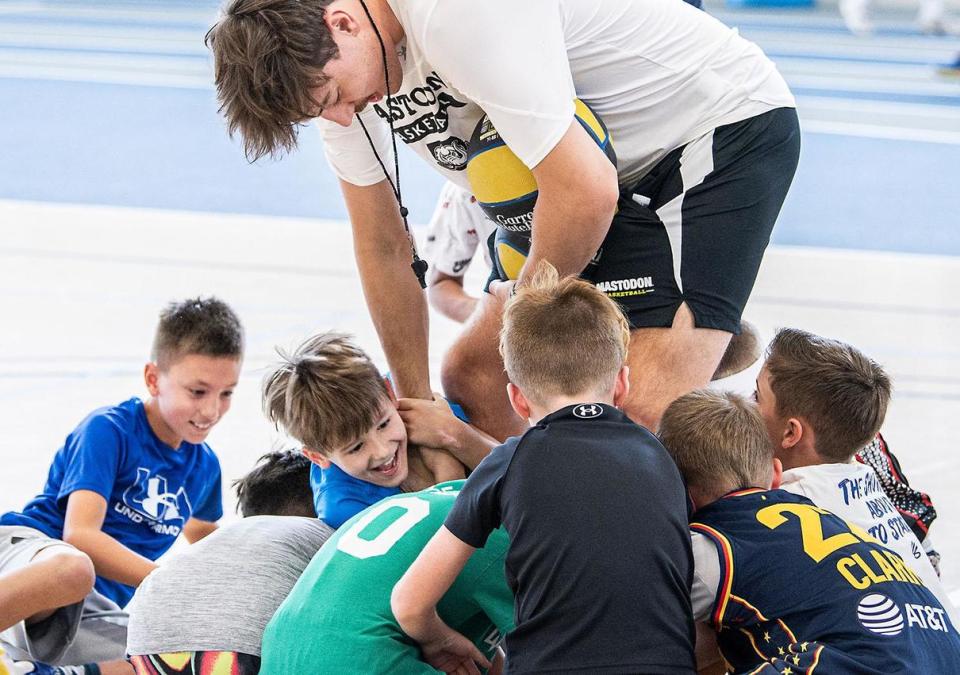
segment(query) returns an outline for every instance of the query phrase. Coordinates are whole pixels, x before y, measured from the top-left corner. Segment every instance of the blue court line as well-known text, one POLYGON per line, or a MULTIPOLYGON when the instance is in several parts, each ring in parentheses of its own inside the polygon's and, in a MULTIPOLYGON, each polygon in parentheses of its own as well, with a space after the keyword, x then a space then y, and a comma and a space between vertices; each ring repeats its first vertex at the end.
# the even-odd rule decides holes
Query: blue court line
POLYGON ((196 51, 143 51, 122 47, 112 48, 106 47, 100 48, 24 45, 8 45, 0 43, 0 56, 6 50, 41 52, 59 52, 67 54, 73 53, 82 54, 93 54, 142 56, 175 58, 205 59, 210 57, 210 53, 203 44, 201 35, 198 39, 199 46, 196 51))
POLYGON ((810 54, 798 52, 778 52, 773 50, 765 49, 766 55, 775 61, 779 59, 801 59, 817 61, 830 61, 860 63, 883 65, 907 65, 936 67, 943 65, 942 61, 927 59, 923 60, 906 58, 902 59, 875 57, 822 54, 810 54))
POLYGON ((806 87, 799 87, 791 85, 791 91, 797 96, 816 96, 829 98, 908 103, 929 104, 952 107, 960 106, 960 90, 957 96, 888 93, 865 91, 855 91, 806 87))
MULTIPOLYGON (((785 24, 741 22, 719 15, 714 15, 727 25, 746 31, 771 31, 789 33, 810 33, 827 34, 850 37, 856 37, 842 24, 826 24, 822 25, 808 24, 802 26, 785 24)), ((857 39, 868 40, 874 40, 878 38, 892 37, 899 38, 903 37, 924 40, 949 42, 956 41, 956 37, 948 35, 925 35, 915 28, 888 28, 878 27, 869 36, 857 37, 857 39)))
MULTIPOLYGON (((826 53, 780 52, 766 48, 765 54, 773 60, 782 59, 820 61, 829 61, 883 65, 894 65, 938 67, 944 65, 949 55, 946 51, 943 60, 878 57, 835 55, 826 53)), ((122 55, 128 54, 150 56, 181 56, 193 58, 209 55, 202 42, 203 34, 198 33, 197 43, 198 47, 197 51, 173 51, 161 52, 132 49, 128 47, 109 47, 95 48, 59 46, 55 47, 36 45, 23 45, 7 44, 0 40, 0 53, 5 49, 24 51, 79 53, 122 55)))
POLYGON ((205 23, 198 20, 185 18, 179 21, 168 17, 162 20, 146 16, 141 19, 112 17, 58 16, 49 16, 17 14, 0 14, 0 25, 10 24, 28 28, 31 24, 44 26, 57 25, 62 25, 66 28, 80 26, 117 27, 121 28, 138 27, 152 28, 160 31, 170 29, 201 28, 205 31, 216 18, 216 14, 211 12, 210 24, 205 23))

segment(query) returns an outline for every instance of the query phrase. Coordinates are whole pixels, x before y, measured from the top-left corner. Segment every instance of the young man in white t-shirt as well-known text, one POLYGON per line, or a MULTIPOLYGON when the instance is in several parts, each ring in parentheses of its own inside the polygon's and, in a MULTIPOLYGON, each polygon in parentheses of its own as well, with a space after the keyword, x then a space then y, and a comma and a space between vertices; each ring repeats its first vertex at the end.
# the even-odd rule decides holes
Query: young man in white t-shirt
POLYGON ((491 265, 487 240, 497 227, 484 215, 472 193, 448 181, 442 189, 434 212, 429 224, 424 254, 430 265, 427 281, 427 296, 432 307, 445 316, 460 323, 464 323, 474 310, 479 302, 477 297, 468 293, 464 287, 464 277, 475 256, 478 246, 482 251, 487 268, 491 265))
POLYGON ((861 528, 882 544, 898 553, 937 598, 956 623, 959 618, 920 542, 889 499, 875 471, 855 460, 854 454, 875 437, 884 419, 891 392, 891 382, 881 366, 852 346, 789 327, 778 332, 768 347, 767 359, 757 379, 756 401, 774 446, 776 456, 784 466, 781 489, 803 496, 861 528))
POLYGON ((339 178, 353 226, 356 256, 371 314, 401 396, 430 398, 427 307, 411 269, 411 257, 392 148, 398 138, 448 179, 467 189, 468 142, 483 114, 536 180, 537 201, 528 230, 533 238, 529 257, 517 280, 492 284, 472 321, 446 356, 442 373, 444 390, 459 401, 478 426, 499 438, 522 432, 525 423, 511 410, 505 392, 506 381, 497 348, 503 302, 543 259, 565 274, 580 274, 601 247, 604 257, 589 279, 623 306, 631 323, 631 394, 624 407, 630 416, 655 430, 662 412, 675 397, 709 381, 738 323, 799 157, 799 130, 792 94, 774 66, 758 47, 705 13, 677 0, 535 0, 530 2, 454 0, 230 0, 206 39, 214 54, 218 96, 230 130, 240 132, 250 159, 295 148, 299 124, 317 116, 329 162, 339 178), (616 168, 574 117, 574 98, 582 99, 605 123, 618 150, 616 168))

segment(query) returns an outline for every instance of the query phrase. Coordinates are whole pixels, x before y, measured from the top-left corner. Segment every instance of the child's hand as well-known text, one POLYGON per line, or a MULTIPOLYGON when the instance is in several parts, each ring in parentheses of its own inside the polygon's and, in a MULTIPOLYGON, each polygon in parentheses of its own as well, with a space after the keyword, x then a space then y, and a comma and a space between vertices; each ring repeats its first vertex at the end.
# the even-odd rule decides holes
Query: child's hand
POLYGON ((451 673, 457 675, 481 675, 477 664, 486 670, 491 664, 474 644, 463 635, 449 628, 440 639, 435 641, 421 644, 424 660, 433 667, 445 673, 451 673))
POLYGON ((445 398, 438 393, 434 393, 434 400, 410 398, 400 398, 397 405, 399 413, 406 427, 409 442, 421 446, 454 450, 458 443, 457 431, 464 423, 455 416, 445 398))

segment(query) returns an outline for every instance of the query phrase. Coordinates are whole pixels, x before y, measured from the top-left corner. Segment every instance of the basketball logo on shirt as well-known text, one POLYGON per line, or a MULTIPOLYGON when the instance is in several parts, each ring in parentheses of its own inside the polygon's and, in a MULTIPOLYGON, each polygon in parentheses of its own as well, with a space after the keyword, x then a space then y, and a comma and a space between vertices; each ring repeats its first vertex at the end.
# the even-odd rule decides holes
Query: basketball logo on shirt
POLYGON ((603 412, 602 406, 595 404, 582 404, 575 407, 572 412, 574 416, 583 419, 591 419, 600 416, 603 412))
POLYGON ((461 171, 465 169, 468 160, 466 143, 462 139, 455 137, 449 137, 449 138, 426 145, 439 165, 449 170, 456 171, 461 171))
POLYGON ((150 528, 159 533, 177 535, 193 511, 185 490, 182 486, 175 492, 171 492, 168 487, 167 479, 161 475, 152 475, 148 469, 139 466, 136 482, 123 492, 123 503, 116 503, 114 510, 135 522, 151 521, 150 528))

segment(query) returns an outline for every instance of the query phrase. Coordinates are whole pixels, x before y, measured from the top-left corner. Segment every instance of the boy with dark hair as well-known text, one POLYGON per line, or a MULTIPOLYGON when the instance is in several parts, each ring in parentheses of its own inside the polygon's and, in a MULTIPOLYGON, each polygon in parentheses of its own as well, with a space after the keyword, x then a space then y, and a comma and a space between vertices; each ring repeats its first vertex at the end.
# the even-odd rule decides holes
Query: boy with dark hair
POLYGON ((312 464, 308 458, 294 450, 271 451, 259 458, 258 465, 245 476, 236 480, 232 484, 238 499, 238 511, 244 517, 266 515, 316 517, 310 480, 310 469, 312 464))
POLYGON ((784 467, 781 489, 806 497, 866 531, 902 557, 956 621, 956 612, 920 542, 889 499, 874 469, 854 460, 855 454, 875 438, 884 419, 892 388, 889 378, 881 366, 851 345, 792 328, 779 330, 768 348, 767 359, 757 379, 756 400, 777 457, 784 467))
POLYGON ((763 674, 824 672, 833 675, 878 675, 890 673, 960 673, 960 636, 942 606, 900 556, 863 531, 803 497, 778 489, 782 464, 775 458, 763 419, 755 407, 740 395, 699 390, 676 399, 662 417, 660 437, 686 480, 695 509, 691 523, 695 568, 692 594, 694 618, 712 625, 729 672, 763 674))
POLYGON ((386 497, 464 476, 464 466, 445 450, 408 447, 406 430, 398 412, 392 388, 367 355, 344 334, 329 332, 310 337, 289 356, 280 351, 282 360, 263 382, 263 407, 269 419, 303 444, 303 452, 315 465, 310 472, 317 516, 335 528, 368 506, 386 497))
POLYGON ((214 530, 222 514, 220 464, 205 438, 228 410, 239 376, 243 354, 243 331, 238 318, 226 304, 215 298, 198 298, 170 304, 161 314, 149 363, 143 369, 149 400, 134 397, 118 405, 94 410, 67 438, 63 447, 55 454, 43 491, 20 512, 9 512, 0 517, 0 573, 32 574, 36 580, 15 605, 16 621, 0 637, 43 661, 56 662, 73 641, 84 606, 112 609, 125 605, 138 585, 156 566, 155 561, 171 546, 182 531, 192 543, 214 530), (58 575, 60 558, 91 560, 96 573, 95 592, 83 600, 90 583, 89 573, 58 575), (50 579, 64 578, 62 587, 51 588, 50 579))
POLYGON ((450 673, 457 666, 469 673, 482 658, 473 645, 437 615, 437 604, 474 552, 501 523, 511 538, 506 564, 507 577, 516 595, 516 629, 506 637, 506 665, 510 673, 692 673, 694 664, 689 592, 691 568, 685 492, 678 471, 654 435, 634 423, 616 408, 628 393, 626 357, 629 334, 627 322, 617 305, 592 284, 572 277, 559 279, 556 270, 546 263, 506 306, 500 347, 510 380, 508 392, 514 410, 533 425, 525 434, 495 448, 470 476, 444 524, 394 589, 392 607, 403 630, 420 644, 427 662, 450 673), (619 518, 617 514, 634 513, 643 517, 619 518))
POLYGON ((244 519, 222 528, 200 542, 171 556, 141 584, 131 602, 127 649, 138 675, 204 675, 211 672, 227 672, 236 675, 255 675, 259 669, 262 635, 269 620, 317 551, 332 533, 332 529, 312 515, 313 503, 308 483, 310 462, 296 452, 271 452, 262 457, 258 466, 235 483, 244 519), (310 513, 306 519, 285 514, 310 513), (213 663, 223 671, 208 668, 213 663), (271 494, 269 500, 256 497, 271 494))
MULTIPOLYGON (((264 635, 261 675, 289 675, 293 673, 423 675, 437 672, 423 661, 417 644, 403 633, 391 609, 391 589, 443 523, 464 483, 453 480, 412 494, 396 495, 370 507, 341 527, 316 555, 268 625, 264 635)), ((491 660, 502 635, 513 627, 513 599, 503 571, 508 542, 503 529, 493 531, 482 549, 476 552, 441 601, 438 610, 443 619, 465 635, 484 663, 491 660)))

